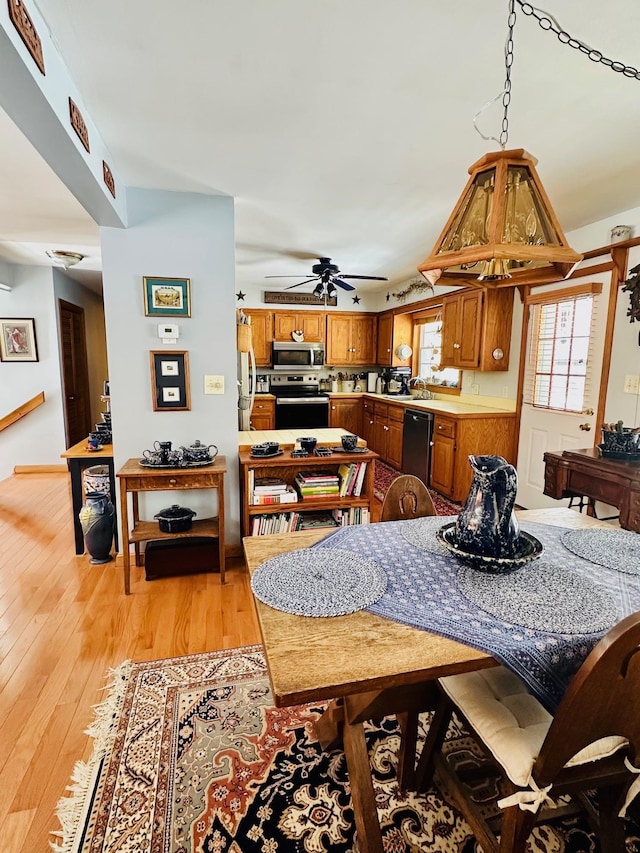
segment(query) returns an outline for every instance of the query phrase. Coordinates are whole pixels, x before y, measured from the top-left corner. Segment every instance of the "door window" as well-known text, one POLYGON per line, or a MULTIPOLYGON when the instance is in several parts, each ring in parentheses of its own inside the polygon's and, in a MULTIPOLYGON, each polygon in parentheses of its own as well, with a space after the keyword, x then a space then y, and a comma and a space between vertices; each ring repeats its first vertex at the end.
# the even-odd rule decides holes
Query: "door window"
POLYGON ((555 302, 548 302, 533 306, 532 329, 534 334, 530 342, 529 379, 530 394, 526 396, 535 407, 571 412, 580 412, 584 409, 588 396, 588 371, 594 303, 592 294, 555 302))

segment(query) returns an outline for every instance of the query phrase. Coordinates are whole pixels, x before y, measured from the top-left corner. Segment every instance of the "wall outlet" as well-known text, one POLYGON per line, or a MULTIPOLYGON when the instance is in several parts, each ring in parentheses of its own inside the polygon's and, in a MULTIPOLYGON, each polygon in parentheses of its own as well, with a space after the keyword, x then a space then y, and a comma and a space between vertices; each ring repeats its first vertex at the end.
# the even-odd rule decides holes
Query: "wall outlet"
POLYGON ((224 394, 224 375, 204 375, 204 394, 224 394))
POLYGON ((638 395, 640 392, 640 375, 627 374, 625 375, 624 388, 624 393, 638 395))
POLYGON ((470 388, 472 396, 473 395, 478 395, 479 393, 479 386, 477 383, 473 383, 470 388))

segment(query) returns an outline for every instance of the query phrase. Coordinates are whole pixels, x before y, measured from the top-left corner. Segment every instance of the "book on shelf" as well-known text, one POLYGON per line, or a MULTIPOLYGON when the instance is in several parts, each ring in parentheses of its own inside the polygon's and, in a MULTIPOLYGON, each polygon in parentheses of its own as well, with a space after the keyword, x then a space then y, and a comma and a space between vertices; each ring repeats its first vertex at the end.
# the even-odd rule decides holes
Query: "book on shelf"
POLYGON ((255 490, 253 494, 252 505, 263 505, 289 503, 296 503, 299 499, 298 494, 292 486, 286 486, 286 490, 269 493, 260 493, 255 490))
POLYGON ((338 473, 340 477, 340 496, 343 497, 347 496, 360 497, 367 464, 366 462, 359 462, 348 464, 344 463, 340 465, 338 473))
POLYGON ((338 474, 334 474, 326 472, 300 471, 295 477, 306 483, 314 484, 325 483, 337 483, 339 479, 338 474))
POLYGON ((287 491, 288 487, 287 483, 283 479, 274 477, 264 477, 260 478, 256 478, 253 488, 254 493, 263 493, 274 494, 274 493, 287 491))
POLYGON ((334 518, 331 512, 327 511, 328 512, 310 513, 311 512, 301 514, 298 529, 301 530, 325 528, 333 528, 338 526, 338 522, 334 518))
POLYGON ((360 467, 357 474, 356 482, 354 487, 353 494, 356 497, 360 497, 362 493, 362 489, 366 472, 368 462, 359 462, 360 467))

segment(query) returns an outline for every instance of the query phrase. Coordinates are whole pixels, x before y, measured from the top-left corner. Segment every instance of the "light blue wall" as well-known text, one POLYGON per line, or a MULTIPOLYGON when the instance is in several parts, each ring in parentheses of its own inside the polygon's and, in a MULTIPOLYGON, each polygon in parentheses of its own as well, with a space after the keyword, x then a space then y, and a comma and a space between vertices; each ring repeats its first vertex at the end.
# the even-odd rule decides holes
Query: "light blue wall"
POLYGON ((60 455, 65 449, 57 322, 52 273, 49 267, 11 266, 12 292, 0 291, 0 317, 34 318, 39 362, 0 362, 0 417, 6 415, 42 391, 45 391, 45 404, 28 415, 24 420, 9 427, 0 434, 0 480, 10 476, 17 465, 63 464, 60 455))
MULTIPOLYGON (((127 192, 128 229, 101 227, 104 297, 116 471, 129 458, 137 458, 157 440, 171 440, 175 447, 198 440, 215 444, 227 460, 227 527, 230 541, 239 537, 239 502, 237 482, 237 402, 234 269, 234 201, 229 197, 135 189, 127 192), (174 319, 181 329, 177 345, 164 346, 157 334, 158 325, 164 318, 144 317, 143 276, 190 278, 191 286, 191 318, 174 319), (150 375, 150 350, 185 350, 189 353, 191 400, 190 412, 153 412, 150 375), (204 395, 204 374, 223 374, 226 392, 222 395, 204 395)), ((199 517, 212 514, 207 494, 181 493, 179 502, 198 511, 199 517)), ((151 495, 141 510, 147 518, 167 504, 168 496, 151 495)))

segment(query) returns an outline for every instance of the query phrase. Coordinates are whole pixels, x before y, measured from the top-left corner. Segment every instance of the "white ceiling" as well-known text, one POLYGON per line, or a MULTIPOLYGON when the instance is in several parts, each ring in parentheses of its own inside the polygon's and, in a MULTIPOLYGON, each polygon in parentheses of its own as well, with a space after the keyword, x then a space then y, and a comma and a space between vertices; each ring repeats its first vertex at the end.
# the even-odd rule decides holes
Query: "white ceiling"
MULTIPOLYGON (((37 0, 39 8, 125 185, 232 195, 236 201, 237 288, 263 283, 264 275, 307 273, 314 257, 329 255, 344 273, 387 275, 393 284, 408 279, 430 251, 465 182, 467 167, 497 144, 483 141, 473 128, 473 115, 502 88, 508 0, 261 0, 110 0, 37 0)), ((566 231, 640 205, 640 81, 622 77, 565 45, 517 10, 509 147, 524 147, 539 159, 538 172, 566 231)), ((89 256, 73 273, 100 268, 98 228, 6 117, 0 111, 0 258, 27 263, 47 263, 46 248, 71 249, 89 256)), ((567 31, 613 59, 640 68, 640 4, 635 0, 545 0, 545 7, 567 31)), ((486 134, 499 134, 502 108, 498 102, 478 119, 486 134)))

